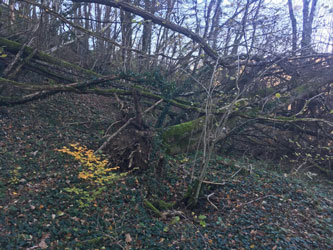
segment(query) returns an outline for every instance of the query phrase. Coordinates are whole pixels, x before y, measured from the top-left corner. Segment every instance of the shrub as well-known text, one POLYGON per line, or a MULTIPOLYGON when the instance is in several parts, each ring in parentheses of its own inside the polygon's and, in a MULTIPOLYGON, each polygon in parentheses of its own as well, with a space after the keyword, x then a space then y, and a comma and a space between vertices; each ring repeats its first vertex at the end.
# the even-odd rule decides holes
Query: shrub
POLYGON ((99 195, 105 190, 105 185, 112 184, 121 177, 126 175, 128 173, 118 173, 112 172, 120 168, 118 166, 114 167, 109 167, 109 161, 102 156, 96 155, 93 150, 89 149, 85 146, 81 146, 77 143, 78 144, 70 144, 71 148, 65 146, 60 149, 55 150, 69 155, 73 157, 76 161, 80 163, 81 167, 77 177, 87 184, 89 184, 84 186, 84 188, 78 187, 64 188, 67 193, 78 196, 77 201, 80 207, 87 207, 96 200, 99 195))

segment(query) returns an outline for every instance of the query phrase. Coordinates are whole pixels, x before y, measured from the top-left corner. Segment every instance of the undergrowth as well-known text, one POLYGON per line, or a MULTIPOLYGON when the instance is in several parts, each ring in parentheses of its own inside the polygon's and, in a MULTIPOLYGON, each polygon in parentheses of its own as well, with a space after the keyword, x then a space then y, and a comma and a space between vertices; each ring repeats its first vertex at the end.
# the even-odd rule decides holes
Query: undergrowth
POLYGON ((73 157, 76 161, 80 163, 80 168, 77 178, 84 180, 86 185, 82 188, 76 186, 72 187, 64 188, 67 193, 77 195, 77 202, 79 203, 79 207, 84 208, 89 206, 96 201, 97 197, 107 190, 105 186, 112 184, 116 181, 121 177, 126 176, 126 173, 117 173, 111 172, 120 168, 118 166, 114 167, 108 167, 109 163, 108 159, 102 159, 102 157, 95 154, 93 150, 89 149, 85 146, 81 146, 78 143, 74 144, 70 144, 71 148, 65 146, 60 149, 55 150, 69 155, 73 157))
POLYGON ((61 95, 52 99, 9 109, 11 118, 1 118, 0 143, 0 249, 7 249, 332 249, 332 199, 331 186, 326 186, 325 196, 318 187, 305 185, 303 181, 272 170, 276 165, 256 161, 244 160, 234 157, 218 155, 212 160, 209 173, 198 208, 191 210, 178 206, 167 212, 164 217, 158 217, 144 206, 144 201, 162 200, 168 202, 176 202, 181 200, 191 179, 194 155, 186 155, 167 158, 161 175, 154 170, 154 166, 142 173, 128 173, 125 177, 101 155, 95 155, 90 148, 97 148, 100 143, 99 139, 112 121, 103 117, 112 117, 107 100, 97 108, 96 101, 76 98, 69 99, 61 95), (62 147, 73 142, 79 142, 67 148, 62 147))

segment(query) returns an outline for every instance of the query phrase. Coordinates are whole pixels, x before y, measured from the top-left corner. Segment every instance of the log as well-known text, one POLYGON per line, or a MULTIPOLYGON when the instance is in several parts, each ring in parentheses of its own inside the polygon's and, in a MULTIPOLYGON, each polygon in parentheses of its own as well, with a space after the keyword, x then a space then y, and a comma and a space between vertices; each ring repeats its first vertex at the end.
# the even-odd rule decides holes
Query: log
POLYGON ((193 147, 197 141, 198 137, 198 133, 200 133, 204 124, 205 116, 202 116, 194 120, 171 126, 167 128, 162 131, 162 139, 166 147, 167 154, 175 154, 186 151, 187 147, 193 147))
MULTIPOLYGON (((65 69, 67 69, 70 71, 67 73, 74 73, 73 71, 82 73, 85 77, 86 78, 98 77, 102 76, 93 71, 85 69, 77 65, 72 64, 64 60, 58 59, 42 52, 38 51, 34 54, 32 59, 40 60, 51 64, 59 66, 65 69)), ((0 37, 0 47, 5 47, 7 52, 8 51, 14 54, 15 54, 19 52, 22 46, 23 45, 19 43, 2 37, 0 37)), ((32 54, 34 50, 30 47, 26 46, 24 46, 23 53, 24 56, 28 56, 32 54)))

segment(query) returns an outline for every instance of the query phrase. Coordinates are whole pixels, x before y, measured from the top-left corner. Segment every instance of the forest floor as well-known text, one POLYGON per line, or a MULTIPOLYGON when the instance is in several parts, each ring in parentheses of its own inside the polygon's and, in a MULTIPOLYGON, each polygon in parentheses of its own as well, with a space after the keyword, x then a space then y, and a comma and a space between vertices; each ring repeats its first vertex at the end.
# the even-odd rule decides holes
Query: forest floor
POLYGON ((181 155, 167 158, 165 169, 159 174, 152 168, 140 173, 132 173, 111 184, 106 185, 101 193, 93 192, 91 185, 78 177, 78 164, 69 157, 55 150, 73 143, 79 143, 93 149, 97 148, 106 129, 114 120, 114 108, 108 99, 92 96, 67 96, 59 94, 46 100, 9 108, 7 115, 0 114, 0 249, 274 249, 333 249, 333 216, 332 185, 321 177, 291 176, 275 164, 233 156, 215 156, 212 162, 207 180, 203 190, 202 197, 197 208, 192 210, 180 206, 171 211, 165 212, 166 216, 159 217, 144 205, 146 201, 162 200, 168 202, 179 201, 183 196, 191 176, 193 161, 191 155, 181 155))

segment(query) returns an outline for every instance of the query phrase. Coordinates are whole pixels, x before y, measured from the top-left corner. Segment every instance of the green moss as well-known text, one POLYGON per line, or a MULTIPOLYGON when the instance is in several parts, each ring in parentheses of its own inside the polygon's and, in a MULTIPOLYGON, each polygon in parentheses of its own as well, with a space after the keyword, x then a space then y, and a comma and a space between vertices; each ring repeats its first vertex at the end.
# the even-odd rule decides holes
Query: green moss
MULTIPOLYGON (((101 76, 100 75, 90 70, 85 69, 76 65, 70 63, 60 59, 55 58, 49 55, 42 52, 36 52, 34 56, 33 57, 40 60, 45 61, 52 64, 65 67, 65 68, 75 70, 83 73, 89 76, 94 76, 96 77, 101 76)), ((20 43, 6 39, 2 37, 0 37, 0 46, 4 46, 6 49, 6 51, 8 51, 14 54, 15 54, 21 49, 22 45, 20 43)), ((31 55, 33 53, 33 49, 31 47, 25 46, 23 54, 27 56, 31 55)))
POLYGON ((204 111, 203 110, 199 108, 194 106, 190 106, 179 102, 175 100, 170 100, 170 103, 174 106, 187 110, 191 110, 195 111, 199 113, 204 113, 204 111))
POLYGON ((184 151, 189 146, 194 145, 197 140, 196 136, 199 130, 200 131, 201 131, 203 123, 204 123, 205 116, 203 116, 199 118, 198 119, 168 127, 167 129, 162 132, 162 139, 166 147, 168 155, 169 154, 173 154, 184 151))
POLYGON ((148 200, 144 200, 144 205, 153 212, 159 217, 162 217, 162 213, 150 202, 148 200))
POLYGON ((131 95, 131 92, 129 91, 113 88, 107 89, 94 88, 90 88, 86 91, 89 92, 96 94, 108 96, 115 94, 124 95, 131 95))
POLYGON ((156 208, 157 208, 163 211, 163 210, 167 210, 171 209, 175 206, 175 202, 171 202, 169 203, 162 200, 157 200, 152 203, 156 208))
POLYGON ((262 96, 260 97, 267 96, 272 94, 277 90, 274 88, 264 88, 266 89, 261 89, 257 91, 252 95, 250 96, 254 97, 256 95, 262 96))
POLYGON ((295 96, 301 95, 308 90, 308 86, 305 84, 306 85, 302 85, 294 89, 294 91, 291 91, 295 93, 295 96))
POLYGON ((189 136, 191 132, 195 132, 199 129, 201 130, 205 117, 206 116, 203 116, 197 119, 172 126, 168 128, 164 131, 162 135, 162 139, 166 142, 177 140, 179 141, 189 136))
MULTIPOLYGON (((184 196, 182 200, 186 206, 190 208, 194 208, 197 205, 195 199, 195 195, 198 188, 199 182, 199 180, 195 180, 191 185, 189 185, 188 189, 184 196)), ((202 195, 203 189, 203 185, 201 185, 199 192, 199 197, 203 196, 202 195)))

